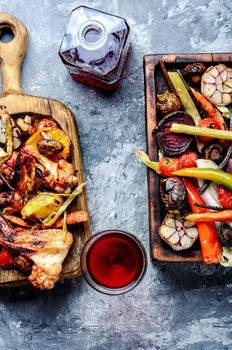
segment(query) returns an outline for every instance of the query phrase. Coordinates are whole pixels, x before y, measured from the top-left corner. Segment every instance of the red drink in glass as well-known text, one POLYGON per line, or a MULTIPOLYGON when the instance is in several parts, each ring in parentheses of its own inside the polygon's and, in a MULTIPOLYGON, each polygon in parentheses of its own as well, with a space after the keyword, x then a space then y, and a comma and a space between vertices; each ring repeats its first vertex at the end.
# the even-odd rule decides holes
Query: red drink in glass
POLYGON ((146 253, 144 248, 140 241, 135 236, 123 231, 111 230, 101 232, 91 237, 84 248, 81 258, 81 265, 83 274, 88 283, 97 290, 107 294, 122 294, 134 288, 140 281, 144 275, 146 270, 146 253))

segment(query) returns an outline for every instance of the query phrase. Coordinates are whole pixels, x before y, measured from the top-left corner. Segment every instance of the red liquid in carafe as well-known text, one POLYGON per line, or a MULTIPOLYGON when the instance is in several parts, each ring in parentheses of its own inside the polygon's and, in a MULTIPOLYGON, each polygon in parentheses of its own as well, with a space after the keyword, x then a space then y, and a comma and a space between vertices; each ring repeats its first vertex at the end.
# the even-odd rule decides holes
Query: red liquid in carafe
MULTIPOLYGON (((96 80, 96 79, 90 76, 86 75, 86 76, 75 73, 70 73, 70 74, 73 79, 83 83, 86 84, 94 86, 108 90, 114 90, 118 88, 119 87, 123 76, 124 70, 126 66, 132 47, 130 46, 127 52, 127 53, 121 73, 119 78, 115 83, 111 84, 106 83, 100 80, 96 80)), ((105 67, 107 67, 107 63, 106 62, 105 67)))
POLYGON ((98 284, 108 288, 122 288, 129 285, 134 282, 139 278, 144 267, 144 257, 139 245, 129 236, 117 233, 112 233, 101 237, 94 242, 87 255, 87 267, 92 279, 98 284))
POLYGON ((109 90, 113 90, 119 86, 131 47, 129 36, 130 29, 124 18, 119 17, 83 6, 80 6, 72 11, 61 45, 59 52, 61 58, 73 79, 92 85, 95 85, 109 90))

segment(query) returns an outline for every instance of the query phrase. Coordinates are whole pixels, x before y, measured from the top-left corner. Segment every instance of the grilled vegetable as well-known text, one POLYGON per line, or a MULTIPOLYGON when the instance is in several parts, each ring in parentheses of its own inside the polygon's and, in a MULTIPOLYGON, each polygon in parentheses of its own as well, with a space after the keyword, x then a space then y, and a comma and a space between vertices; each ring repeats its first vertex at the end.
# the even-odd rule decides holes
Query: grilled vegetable
POLYGON ((165 218, 160 228, 159 233, 160 237, 167 243, 175 250, 178 251, 190 248, 198 237, 198 231, 196 227, 193 223, 186 221, 182 220, 179 215, 175 215, 168 213, 165 218))
POLYGON ((231 114, 228 108, 224 106, 217 106, 217 108, 220 112, 223 117, 223 118, 230 119, 231 115, 231 114))
POLYGON ((171 178, 161 180, 160 183, 160 189, 161 199, 163 202, 167 211, 179 211, 187 207, 187 193, 185 187, 180 179, 179 179, 175 177, 169 177, 171 178))
POLYGON ((227 247, 232 247, 232 228, 229 224, 225 223, 219 227, 219 239, 222 245, 222 246, 227 247))
MULTIPOLYGON (((78 212, 73 212, 69 214, 67 214, 66 220, 66 224, 69 225, 74 225, 81 222, 85 222, 88 221, 88 213, 84 211, 76 211, 78 212)), ((60 218, 56 220, 56 221, 52 227, 53 228, 58 228, 62 227, 62 226, 64 222, 64 218, 60 218)), ((45 224, 43 227, 44 228, 46 228, 45 224)))
MULTIPOLYGON (((217 196, 216 186, 213 182, 209 181, 203 181, 202 179, 198 179, 199 188, 198 189, 198 193, 199 193, 206 204, 208 206, 212 209, 215 207, 223 210, 218 200, 218 194, 217 196)), ((196 161, 198 169, 199 168, 207 168, 218 169, 218 167, 216 163, 210 160, 204 159, 199 159, 196 161)), ((217 221, 215 224, 218 229, 219 224, 220 225, 217 221)), ((199 204, 200 203, 196 204, 199 205, 199 204)))
MULTIPOLYGON (((85 222, 88 221, 88 213, 85 211, 77 211, 69 214, 67 214, 67 216, 66 221, 67 225, 74 225, 81 222, 85 222)), ((12 215, 4 214, 4 218, 8 221, 18 226, 24 227, 27 228, 31 228, 33 225, 33 223, 29 223, 22 219, 18 217, 12 215)), ((54 224, 52 227, 53 228, 60 228, 63 226, 64 218, 59 218, 54 224)), ((46 226, 42 224, 42 228, 46 228, 46 226)))
POLYGON ((56 194, 53 195, 45 193, 39 193, 26 203, 21 212, 21 214, 23 218, 37 219, 43 219, 47 217, 50 213, 52 213, 62 205, 63 201, 62 197, 60 195, 56 194))
POLYGON ((179 169, 185 168, 188 167, 195 167, 196 165, 196 160, 198 159, 198 155, 194 152, 189 151, 185 153, 178 158, 171 158, 165 157, 161 158, 159 162, 155 162, 150 160, 147 154, 146 154, 142 151, 136 151, 136 156, 141 159, 144 163, 146 165, 157 173, 160 174, 167 176, 171 176, 173 172, 179 169))
POLYGON ((191 91, 196 99, 200 104, 203 109, 207 112, 210 118, 212 118, 216 120, 220 129, 225 130, 223 129, 227 129, 224 119, 219 111, 215 106, 211 104, 211 102, 202 95, 199 92, 192 88, 191 89, 190 87, 191 91))
MULTIPOLYGON (((219 129, 218 124, 216 120, 212 118, 204 118, 206 119, 202 119, 199 124, 199 127, 206 128, 215 129, 219 129)), ((213 138, 202 136, 198 136, 198 137, 201 141, 205 143, 209 142, 213 140, 213 138)))
POLYGON ((47 128, 58 128, 58 127, 57 123, 53 120, 45 118, 43 119, 37 123, 34 127, 30 128, 29 133, 31 135, 32 135, 36 132, 40 130, 43 130, 47 128))
POLYGON ((78 185, 71 194, 68 195, 68 197, 64 203, 56 210, 55 210, 51 213, 43 220, 43 224, 46 226, 52 226, 56 221, 63 213, 71 203, 77 195, 81 194, 86 183, 81 183, 83 184, 78 185))
POLYGON ((232 210, 222 210, 224 211, 214 212, 209 212, 199 213, 189 214, 184 218, 187 220, 194 222, 202 222, 200 221, 209 222, 218 222, 216 221, 225 222, 231 222, 232 220, 232 210))
POLYGON ((193 118, 189 115, 183 112, 179 111, 180 112, 175 112, 168 115, 162 119, 157 128, 153 130, 153 137, 156 138, 159 148, 167 155, 171 156, 180 155, 187 151, 187 150, 194 139, 194 137, 183 135, 174 135, 170 130, 174 122, 175 123, 179 123, 193 126, 194 124, 193 118))
POLYGON ((218 200, 222 207, 228 209, 232 209, 232 192, 227 189, 223 186, 222 185, 218 185, 217 188, 218 200))
POLYGON ((206 70, 206 68, 204 64, 200 63, 192 63, 188 65, 187 65, 182 72, 182 75, 186 80, 191 81, 194 83, 198 83, 201 79, 201 77, 206 70))
POLYGON ((36 145, 40 153, 41 153, 45 155, 54 155, 59 153, 62 152, 62 151, 64 147, 60 142, 52 139, 41 139, 43 140, 39 140, 36 145))
POLYGON ((203 75, 201 81, 201 91, 204 96, 216 106, 224 106, 230 104, 232 101, 232 70, 228 68, 223 64, 217 64, 219 65, 209 67, 203 75))
POLYGON ((202 149, 202 153, 203 153, 205 159, 211 160, 215 162, 221 162, 224 157, 224 154, 222 145, 218 143, 212 143, 205 145, 206 146, 202 149))
POLYGON ((23 220, 23 219, 13 215, 5 214, 4 212, 4 215, 3 215, 6 220, 18 226, 27 227, 25 228, 29 228, 33 225, 23 220))
POLYGON ((69 137, 63 130, 56 128, 45 127, 43 130, 39 130, 32 135, 26 142, 27 143, 24 144, 33 146, 37 148, 38 147, 38 143, 39 141, 47 139, 55 141, 61 145, 60 150, 58 154, 54 155, 52 159, 55 160, 59 157, 62 157, 66 159, 71 153, 71 141, 69 137), (62 150, 61 148, 62 145, 62 150))
POLYGON ((200 115, 184 83, 181 78, 177 72, 168 72, 168 75, 174 87, 176 92, 179 97, 184 108, 186 113, 192 116, 193 119, 195 124, 198 125, 201 119, 200 115))
POLYGON ((173 133, 177 133, 189 135, 201 136, 205 136, 219 139, 228 140, 232 140, 232 131, 225 130, 221 130, 206 128, 199 127, 183 124, 185 123, 176 123, 174 121, 169 129, 171 135, 172 131, 173 133))
MULTIPOLYGON (((217 230, 215 224, 211 222, 206 222, 202 221, 197 223, 197 227, 198 229, 201 248, 202 257, 205 264, 219 263, 221 256, 221 246, 218 240, 217 235, 217 230)), ((198 193, 195 187, 191 182, 184 178, 183 181, 187 191, 188 201, 191 208, 193 212, 198 213, 203 213, 207 212, 207 209, 201 208, 194 205, 195 203, 206 204, 198 193)), ((198 169, 201 170, 203 169, 198 169)))
POLYGON ((232 174, 227 173, 220 170, 208 168, 200 168, 202 169, 196 168, 185 168, 187 169, 183 169, 173 172, 172 175, 179 176, 189 177, 193 177, 201 179, 210 180, 223 185, 232 191, 232 174))
POLYGON ((232 174, 232 158, 229 158, 228 163, 226 168, 226 172, 227 172, 232 174))
POLYGON ((161 95, 157 95, 157 110, 161 112, 163 114, 167 114, 180 109, 180 102, 179 98, 175 94, 168 91, 165 91, 165 93, 161 95))

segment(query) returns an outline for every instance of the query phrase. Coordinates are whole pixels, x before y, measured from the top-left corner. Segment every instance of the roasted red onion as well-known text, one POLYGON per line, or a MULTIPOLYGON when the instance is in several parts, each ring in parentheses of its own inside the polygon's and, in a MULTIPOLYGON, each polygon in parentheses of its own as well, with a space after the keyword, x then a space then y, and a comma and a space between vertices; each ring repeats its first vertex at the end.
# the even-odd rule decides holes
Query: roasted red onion
POLYGON ((187 150, 194 139, 194 136, 190 135, 182 134, 176 134, 169 131, 173 123, 177 123, 189 125, 195 125, 193 118, 188 114, 181 111, 176 112, 169 114, 161 120, 156 129, 153 130, 153 136, 157 141, 159 147, 166 155, 173 156, 179 155, 183 154, 187 150))
POLYGON ((231 157, 228 161, 226 171, 227 172, 231 174, 232 174, 232 159, 231 157))

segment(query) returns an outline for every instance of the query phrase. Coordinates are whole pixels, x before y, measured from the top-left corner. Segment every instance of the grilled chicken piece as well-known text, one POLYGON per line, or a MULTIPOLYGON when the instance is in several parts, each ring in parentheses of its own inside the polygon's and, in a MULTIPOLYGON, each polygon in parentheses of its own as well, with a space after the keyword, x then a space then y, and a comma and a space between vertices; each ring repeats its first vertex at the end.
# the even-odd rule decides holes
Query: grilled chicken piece
POLYGON ((18 157, 15 169, 15 179, 17 183, 17 190, 21 191, 26 195, 29 193, 33 192, 35 185, 35 178, 36 174, 35 169, 35 161, 33 156, 27 153, 22 149, 18 157))
POLYGON ((160 237, 171 246, 174 250, 178 251, 190 248, 198 237, 198 232, 197 228, 195 224, 189 221, 181 219, 180 215, 176 215, 168 213, 165 218, 160 228, 159 233, 160 237))
POLYGON ((19 128, 23 134, 30 133, 30 129, 32 129, 32 117, 28 115, 27 115, 23 118, 24 117, 17 118, 16 123, 19 128))
MULTIPOLYGON (((24 153, 22 149, 19 153, 14 170, 14 180, 16 184, 16 190, 14 191, 0 192, 0 205, 3 205, 5 207, 4 212, 13 213, 20 212, 23 206, 28 199, 30 193, 33 192, 35 185, 35 162, 34 158, 30 155, 26 153, 24 153)), ((14 163, 12 159, 12 164, 14 163)))
POLYGON ((31 274, 28 279, 36 288, 43 289, 50 289, 54 287, 54 285, 59 279, 62 268, 62 264, 67 255, 73 241, 73 237, 71 233, 58 229, 36 230, 27 230, 19 232, 10 227, 3 217, 0 216, 0 244, 3 246, 8 248, 17 254, 30 259, 33 263, 31 274))
POLYGON ((14 173, 14 171, 16 164, 17 159, 19 152, 15 151, 14 150, 10 158, 1 166, 0 167, 0 172, 5 175, 8 181, 13 179, 15 171, 14 173))
POLYGON ((77 184, 77 178, 74 174, 74 170, 73 165, 67 162, 66 160, 62 159, 57 163, 50 160, 46 157, 40 153, 36 147, 30 145, 26 145, 23 149, 24 152, 33 156, 36 162, 37 173, 40 177, 42 182, 45 187, 52 189, 59 193, 70 193, 72 188, 77 184))
POLYGON ((0 195, 0 205, 5 207, 4 212, 9 213, 16 213, 20 212, 23 207, 24 201, 24 197, 23 193, 20 192, 22 191, 7 191, 5 192, 1 192, 0 195))

